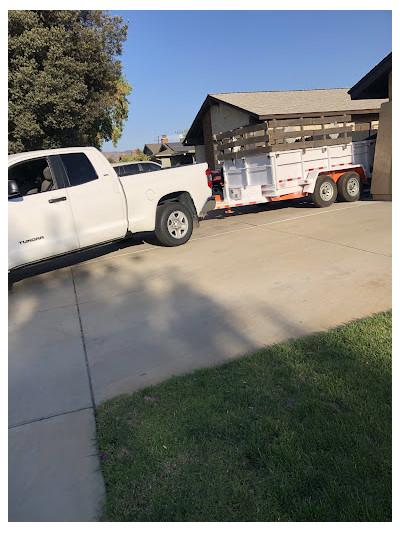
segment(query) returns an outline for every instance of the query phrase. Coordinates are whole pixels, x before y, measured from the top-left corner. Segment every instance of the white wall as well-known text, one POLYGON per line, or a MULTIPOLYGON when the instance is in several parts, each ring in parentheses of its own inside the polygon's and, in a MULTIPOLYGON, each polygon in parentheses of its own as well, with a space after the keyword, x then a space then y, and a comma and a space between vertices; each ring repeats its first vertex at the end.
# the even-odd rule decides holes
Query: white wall
POLYGON ((206 162, 205 152, 205 148, 204 145, 198 145, 196 146, 195 147, 195 162, 198 163, 202 163, 206 162))
POLYGON ((249 114, 247 113, 228 106, 222 103, 218 105, 211 106, 211 114, 212 134, 218 134, 233 129, 243 126, 249 125, 249 114))

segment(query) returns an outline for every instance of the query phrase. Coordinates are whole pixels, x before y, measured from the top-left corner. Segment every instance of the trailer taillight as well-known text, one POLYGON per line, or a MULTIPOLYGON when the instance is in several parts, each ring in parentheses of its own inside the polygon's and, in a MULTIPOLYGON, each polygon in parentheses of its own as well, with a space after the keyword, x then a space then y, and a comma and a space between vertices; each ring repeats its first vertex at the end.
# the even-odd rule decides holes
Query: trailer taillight
POLYGON ((212 175, 210 170, 208 168, 205 172, 208 179, 208 181, 207 182, 209 187, 212 188, 212 175))

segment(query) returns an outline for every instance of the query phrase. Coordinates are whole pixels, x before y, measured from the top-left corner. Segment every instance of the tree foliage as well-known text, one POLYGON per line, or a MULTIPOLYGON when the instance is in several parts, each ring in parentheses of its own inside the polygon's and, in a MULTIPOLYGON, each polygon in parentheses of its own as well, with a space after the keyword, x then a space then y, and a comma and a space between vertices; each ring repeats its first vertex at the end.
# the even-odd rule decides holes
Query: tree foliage
POLYGON ((120 161, 122 162, 137 161, 150 161, 151 159, 149 156, 145 155, 143 151, 138 148, 136 149, 136 153, 135 155, 127 156, 123 156, 120 161))
POLYGON ((122 53, 122 45, 127 37, 127 26, 121 17, 113 17, 106 11, 80 10, 30 10, 9 10, 9 153, 22 151, 69 146, 93 145, 99 148, 104 141, 112 140, 115 145, 122 132, 123 123, 128 117, 128 96, 133 89, 122 75, 122 65, 118 58, 122 53))

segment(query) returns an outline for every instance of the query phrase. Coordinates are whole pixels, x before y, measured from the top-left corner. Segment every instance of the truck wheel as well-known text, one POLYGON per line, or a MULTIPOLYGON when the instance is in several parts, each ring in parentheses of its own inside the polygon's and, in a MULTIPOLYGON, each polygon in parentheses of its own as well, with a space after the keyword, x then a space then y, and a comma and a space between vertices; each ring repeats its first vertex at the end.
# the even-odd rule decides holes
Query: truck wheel
POLYGON ((170 202, 157 207, 155 233, 158 240, 163 244, 167 246, 178 246, 187 242, 191 237, 193 229, 193 221, 191 213, 186 206, 178 202, 170 202))
POLYGON ((361 182, 359 174, 356 172, 345 172, 339 179, 337 183, 338 193, 341 198, 345 201, 349 202, 358 201, 360 197, 361 189, 361 182))
POLYGON ((327 207, 333 204, 337 197, 337 187, 335 181, 331 177, 327 176, 321 176, 317 178, 314 191, 311 195, 312 201, 316 207, 327 207))

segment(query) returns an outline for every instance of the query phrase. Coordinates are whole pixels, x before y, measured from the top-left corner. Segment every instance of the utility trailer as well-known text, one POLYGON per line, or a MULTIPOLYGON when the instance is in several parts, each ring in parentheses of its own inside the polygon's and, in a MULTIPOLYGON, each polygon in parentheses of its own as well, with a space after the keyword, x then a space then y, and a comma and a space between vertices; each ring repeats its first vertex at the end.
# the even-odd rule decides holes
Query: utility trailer
POLYGON ((211 184, 216 201, 216 209, 228 209, 236 207, 311 196, 313 203, 318 207, 326 207, 335 202, 338 194, 343 200, 351 202, 359 199, 362 187, 371 179, 376 136, 369 128, 370 124, 357 125, 351 124, 351 115, 287 119, 274 119, 261 124, 246 126, 225 132, 214 136, 214 147, 217 159, 222 166, 222 172, 218 180, 213 177, 211 184))

